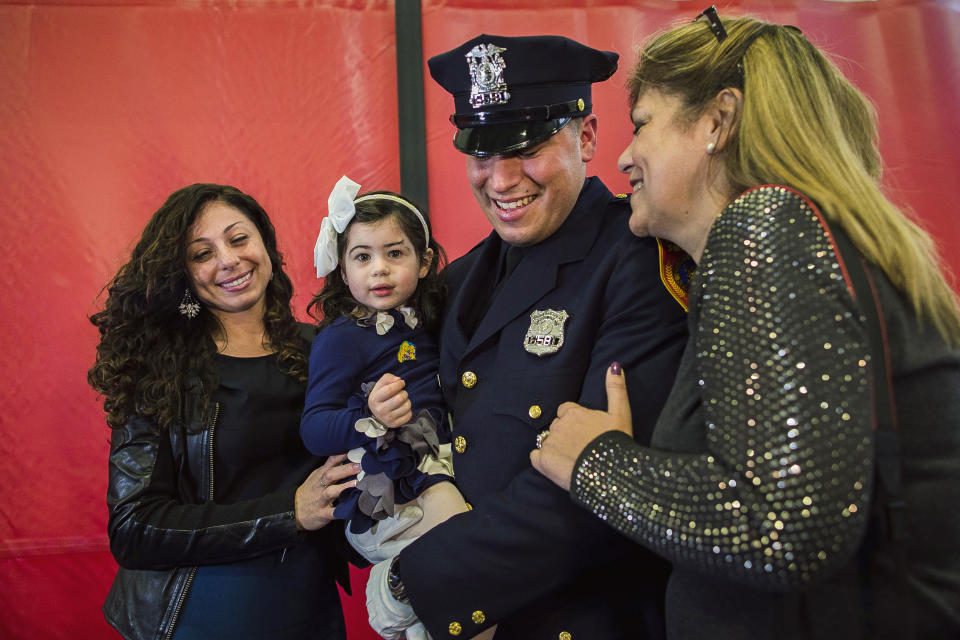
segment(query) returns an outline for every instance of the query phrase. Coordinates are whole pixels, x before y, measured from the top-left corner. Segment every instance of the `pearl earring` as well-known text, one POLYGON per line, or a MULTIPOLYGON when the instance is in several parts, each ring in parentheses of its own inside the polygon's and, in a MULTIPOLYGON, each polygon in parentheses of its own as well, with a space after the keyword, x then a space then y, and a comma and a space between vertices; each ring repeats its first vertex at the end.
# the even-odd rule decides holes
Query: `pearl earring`
POLYGON ((716 148, 716 146, 714 142, 708 142, 706 146, 706 150, 707 154, 713 154, 716 148))

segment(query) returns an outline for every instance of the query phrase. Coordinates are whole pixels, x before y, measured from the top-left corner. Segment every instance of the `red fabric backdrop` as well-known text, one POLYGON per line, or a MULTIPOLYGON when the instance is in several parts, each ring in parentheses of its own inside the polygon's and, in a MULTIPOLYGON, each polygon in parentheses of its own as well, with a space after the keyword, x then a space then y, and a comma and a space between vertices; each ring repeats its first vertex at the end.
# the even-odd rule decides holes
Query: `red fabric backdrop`
MULTIPOLYGON (((189 182, 208 181, 234 184, 254 195, 273 216, 298 294, 293 304, 299 317, 316 285, 310 253, 330 188, 344 172, 368 188, 399 189, 393 4, 384 1, 154 0, 63 0, 0 3, 0 237, 5 242, 0 377, 0 638, 115 638, 98 611, 115 569, 104 539, 107 432, 99 402, 84 382, 97 338, 88 320, 99 291, 123 261, 148 217, 171 191, 189 182)), ((750 12, 801 27, 810 39, 837 55, 843 68, 878 106, 887 183, 895 200, 912 207, 934 234, 955 270, 960 269, 960 223, 953 213, 960 196, 960 120, 953 111, 960 102, 960 5, 948 1, 830 2, 720 2, 721 13, 750 12)), ((557 32, 622 54, 622 70, 594 91, 600 126, 600 151, 591 168, 614 190, 628 188, 614 161, 630 137, 623 86, 635 44, 673 20, 688 20, 703 6, 674 2, 427 0, 422 5, 425 56, 444 51, 481 32, 514 35, 557 32)), ((426 108, 431 209, 437 236, 455 258, 489 232, 465 184, 462 157, 451 147, 450 98, 427 77, 426 108)), ((345 598, 351 640, 369 639, 361 597, 345 598)), ((355 572, 355 586, 362 595, 363 572, 355 572)))

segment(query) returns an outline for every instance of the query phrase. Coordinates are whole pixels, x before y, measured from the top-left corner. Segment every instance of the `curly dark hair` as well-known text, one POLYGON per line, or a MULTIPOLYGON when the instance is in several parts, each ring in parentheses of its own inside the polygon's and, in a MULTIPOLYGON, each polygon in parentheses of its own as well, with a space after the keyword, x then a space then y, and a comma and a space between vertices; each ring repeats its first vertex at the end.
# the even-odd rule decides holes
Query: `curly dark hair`
MULTIPOLYGON (((408 303, 414 310, 428 332, 437 334, 446 293, 445 277, 440 269, 447 264, 446 253, 433 236, 428 217, 424 213, 424 219, 430 231, 429 247, 425 240, 422 223, 410 209, 387 198, 372 198, 355 204, 356 212, 344 232, 338 235, 337 244, 338 263, 342 265, 346 249, 346 238, 353 223, 373 223, 392 217, 413 245, 418 259, 422 265, 428 248, 433 250, 434 258, 426 274, 419 282, 415 292, 408 303)), ((318 330, 323 329, 339 317, 352 315, 358 304, 351 294, 339 268, 335 268, 325 279, 323 289, 313 297, 307 308, 308 313, 318 321, 318 330)), ((421 212, 425 212, 409 198, 391 191, 381 190, 359 194, 355 200, 368 196, 385 195, 402 199, 421 212)))
POLYGON ((179 305, 190 284, 186 264, 187 232, 206 205, 217 200, 237 209, 256 225, 271 263, 274 276, 266 288, 265 337, 277 354, 281 371, 302 382, 307 378, 307 363, 299 328, 290 308, 293 284, 282 268, 284 262, 277 248, 276 231, 266 212, 252 197, 229 185, 194 184, 175 191, 149 220, 129 259, 104 289, 108 294, 102 310, 89 317, 100 333, 95 365, 88 371, 88 384, 103 397, 109 427, 118 428, 135 415, 150 419, 163 429, 184 420, 183 412, 185 391, 196 384, 202 386, 205 404, 218 383, 213 366, 217 350, 213 335, 224 330, 214 314, 202 306, 199 316, 191 319, 179 313, 179 305))

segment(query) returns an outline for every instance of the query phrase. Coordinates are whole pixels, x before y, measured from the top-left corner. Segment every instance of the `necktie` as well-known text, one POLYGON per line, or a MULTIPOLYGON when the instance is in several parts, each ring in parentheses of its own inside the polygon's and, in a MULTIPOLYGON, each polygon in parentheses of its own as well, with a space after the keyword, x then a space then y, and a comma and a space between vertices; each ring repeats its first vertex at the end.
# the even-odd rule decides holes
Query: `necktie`
POLYGON ((490 291, 489 295, 484 295, 485 292, 479 292, 476 304, 465 314, 463 325, 468 335, 472 335, 482 318, 486 315, 503 286, 523 256, 522 248, 506 245, 506 249, 502 254, 496 274, 496 280, 487 285, 486 291, 490 291))
POLYGON ((523 252, 521 248, 516 246, 508 245, 500 267, 497 283, 490 297, 490 305, 488 305, 488 309, 496 299, 509 277, 523 257, 523 252))
POLYGON ((505 255, 501 269, 500 276, 498 283, 503 281, 512 273, 523 256, 522 248, 510 245, 506 250, 505 255))

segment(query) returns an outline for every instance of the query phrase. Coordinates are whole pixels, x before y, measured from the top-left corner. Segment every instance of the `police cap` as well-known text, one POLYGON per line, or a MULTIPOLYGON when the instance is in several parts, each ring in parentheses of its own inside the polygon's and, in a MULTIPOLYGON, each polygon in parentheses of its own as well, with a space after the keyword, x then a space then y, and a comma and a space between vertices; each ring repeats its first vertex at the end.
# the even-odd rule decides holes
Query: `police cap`
POLYGON ((458 130, 454 138, 454 146, 463 153, 478 156, 488 156, 512 152, 544 141, 564 127, 573 118, 592 113, 591 84, 608 79, 617 69, 618 54, 594 49, 562 36, 509 37, 481 35, 452 50, 430 58, 428 62, 431 77, 454 97, 455 113, 449 117, 458 130))

